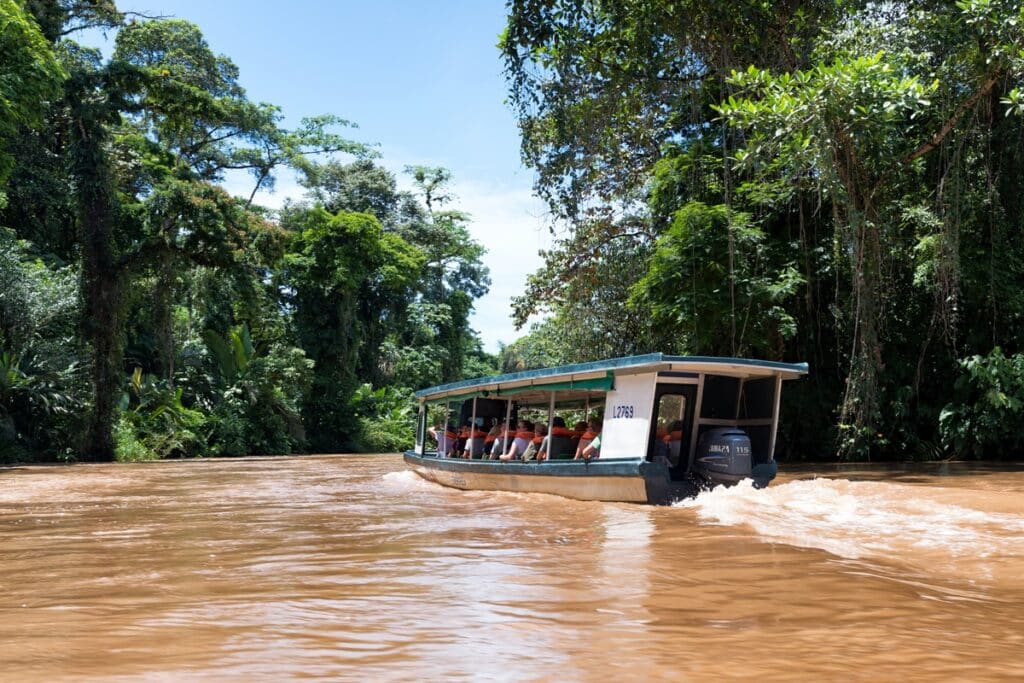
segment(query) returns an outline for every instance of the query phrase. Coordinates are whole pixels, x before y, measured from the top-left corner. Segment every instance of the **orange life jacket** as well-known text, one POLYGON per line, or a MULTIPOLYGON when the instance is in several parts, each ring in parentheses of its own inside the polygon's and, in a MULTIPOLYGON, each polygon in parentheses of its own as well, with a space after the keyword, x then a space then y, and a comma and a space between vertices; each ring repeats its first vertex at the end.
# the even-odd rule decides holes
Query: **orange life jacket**
POLYGON ((575 432, 564 427, 559 427, 557 426, 552 428, 551 435, 554 437, 559 437, 572 438, 575 432))

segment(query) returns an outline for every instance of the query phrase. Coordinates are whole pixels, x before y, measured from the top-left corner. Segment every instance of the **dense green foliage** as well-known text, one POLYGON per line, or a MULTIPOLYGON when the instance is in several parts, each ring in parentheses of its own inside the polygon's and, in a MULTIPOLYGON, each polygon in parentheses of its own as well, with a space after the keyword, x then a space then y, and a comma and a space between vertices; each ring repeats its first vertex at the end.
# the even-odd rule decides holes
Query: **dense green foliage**
POLYGON ((374 163, 371 149, 338 133, 348 123, 330 114, 305 120, 288 130, 278 107, 248 99, 231 59, 214 53, 197 27, 183 20, 125 20, 111 1, 0 1, 0 314, 0 461, 35 459, 121 460, 359 449, 395 449, 411 435, 410 390, 492 368, 468 322, 474 302, 489 286, 482 248, 468 236, 466 216, 448 207, 448 172, 426 167, 408 170, 415 192, 399 192, 395 177, 374 163), (270 189, 281 169, 291 169, 308 189, 308 201, 271 212, 253 203, 259 189, 270 189), (110 59, 73 42, 77 31, 90 26, 117 32, 110 59), (219 185, 232 173, 252 176, 252 190, 244 197, 232 197, 219 185))
POLYGON ((974 356, 961 360, 962 373, 955 385, 952 400, 942 412, 939 419, 943 440, 958 452, 985 459, 998 459, 1019 454, 1024 446, 1024 354, 1006 357, 997 346, 986 356, 974 356))
POLYGON ((812 376, 788 391, 782 448, 793 457, 826 458, 834 448, 846 458, 1008 455, 1018 447, 1014 361, 1022 348, 1024 257, 1024 139, 1020 117, 1024 107, 1024 11, 1020 2, 993 0, 912 3, 619 0, 519 0, 510 2, 508 24, 500 43, 522 132, 524 159, 538 170, 538 189, 558 218, 559 239, 515 306, 518 323, 545 309, 550 318, 504 350, 502 363, 509 368, 606 356, 610 329, 627 352, 661 351, 759 356, 811 362, 812 376))
POLYGON ((183 20, 126 20, 111 0, 0 0, 0 459, 141 459, 227 454, 396 449, 410 433, 410 390, 463 377, 652 351, 749 356, 810 362, 812 375, 787 391, 780 447, 792 458, 1000 457, 1020 452, 1024 302, 1024 8, 1013 0, 973 0, 876 3, 840 0, 511 0, 499 45, 522 134, 524 160, 537 171, 537 191, 550 205, 556 241, 511 308, 517 324, 545 315, 496 359, 485 354, 468 318, 490 282, 466 215, 452 205, 447 170, 420 166, 407 168, 410 192, 376 162, 371 147, 344 136, 345 119, 323 114, 287 129, 279 107, 249 100, 232 60, 211 50, 198 27, 183 20), (254 203, 285 169, 299 178, 307 197, 273 212, 254 203), (73 41, 79 29, 99 27, 117 35, 110 58, 73 41), (252 182, 245 196, 231 196, 222 184, 246 175, 252 182))

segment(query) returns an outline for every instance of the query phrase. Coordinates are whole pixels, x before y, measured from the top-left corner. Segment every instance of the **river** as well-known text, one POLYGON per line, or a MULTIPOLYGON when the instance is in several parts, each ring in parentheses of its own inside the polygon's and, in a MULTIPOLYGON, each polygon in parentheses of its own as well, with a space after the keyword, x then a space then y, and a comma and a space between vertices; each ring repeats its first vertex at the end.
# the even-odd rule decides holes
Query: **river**
POLYGON ((570 501, 551 496, 454 491, 420 480, 396 457, 344 455, 0 469, 0 676, 5 680, 276 680, 317 677, 346 680, 837 680, 1007 680, 1024 678, 1024 470, 938 465, 902 469, 846 468, 788 470, 769 489, 723 488, 666 508, 570 501))

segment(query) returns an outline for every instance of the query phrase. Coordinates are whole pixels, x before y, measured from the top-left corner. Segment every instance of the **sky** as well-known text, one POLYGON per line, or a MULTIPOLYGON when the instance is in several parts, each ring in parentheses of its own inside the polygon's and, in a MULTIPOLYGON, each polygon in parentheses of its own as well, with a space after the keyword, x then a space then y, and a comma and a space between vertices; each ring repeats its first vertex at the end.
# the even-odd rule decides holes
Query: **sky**
MULTIPOLYGON (((286 128, 296 126, 302 117, 330 112, 358 125, 347 133, 349 138, 377 145, 378 163, 399 175, 400 186, 409 187, 400 174, 406 165, 418 164, 447 167, 453 174, 454 207, 471 214, 470 233, 489 250, 484 259, 493 279, 490 292, 477 302, 472 322, 490 353, 519 336, 510 319, 510 298, 522 291, 527 275, 542 264, 537 251, 550 245, 545 205, 532 194, 533 172, 520 163, 518 131, 514 115, 505 102, 507 88, 496 43, 506 19, 502 0, 377 0, 372 2, 345 0, 245 0, 119 0, 120 10, 187 19, 200 27, 214 52, 227 55, 240 69, 240 83, 252 100, 274 103, 283 109, 286 128)), ((303 194, 291 175, 282 175, 273 194, 257 194, 260 204, 276 207, 303 194)), ((243 178, 230 178, 225 184, 230 191, 247 196, 251 188, 243 178)), ((83 43, 102 43, 101 35, 80 35, 83 43)))

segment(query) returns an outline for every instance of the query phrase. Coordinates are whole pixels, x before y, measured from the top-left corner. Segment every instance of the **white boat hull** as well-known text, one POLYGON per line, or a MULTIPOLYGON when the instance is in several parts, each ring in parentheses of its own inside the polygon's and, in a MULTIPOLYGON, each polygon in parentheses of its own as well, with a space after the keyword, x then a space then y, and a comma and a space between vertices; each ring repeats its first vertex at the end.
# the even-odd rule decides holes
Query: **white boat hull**
POLYGON ((561 461, 529 463, 470 460, 437 457, 432 455, 422 456, 407 451, 405 460, 415 472, 425 479, 449 487, 465 490, 499 491, 552 494, 580 500, 663 504, 696 493, 694 482, 672 482, 666 467, 638 460, 600 461, 561 461))

